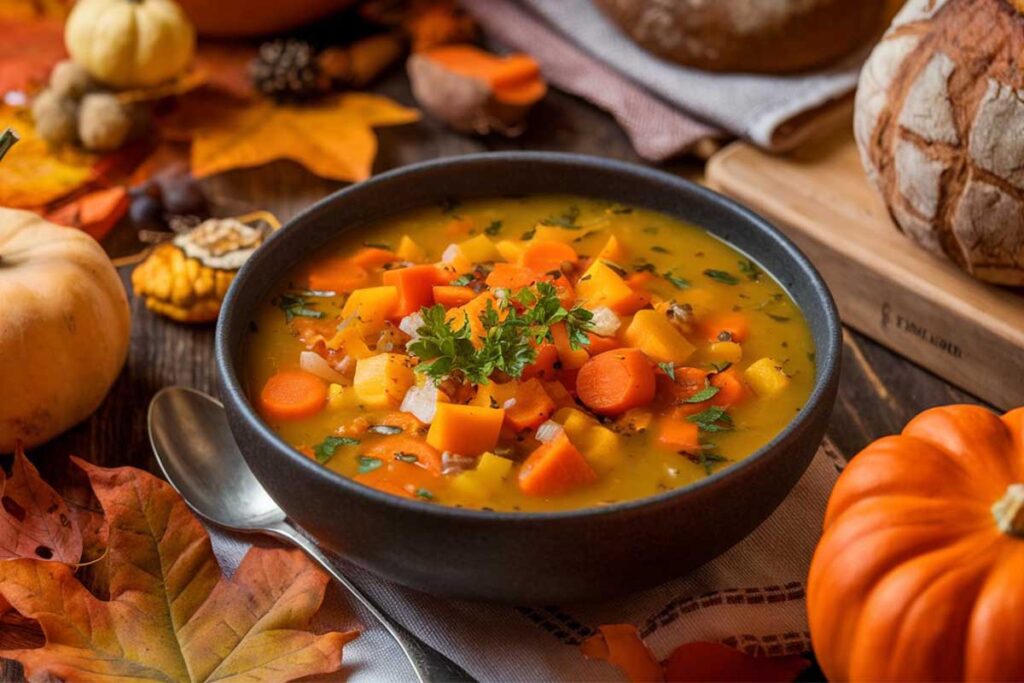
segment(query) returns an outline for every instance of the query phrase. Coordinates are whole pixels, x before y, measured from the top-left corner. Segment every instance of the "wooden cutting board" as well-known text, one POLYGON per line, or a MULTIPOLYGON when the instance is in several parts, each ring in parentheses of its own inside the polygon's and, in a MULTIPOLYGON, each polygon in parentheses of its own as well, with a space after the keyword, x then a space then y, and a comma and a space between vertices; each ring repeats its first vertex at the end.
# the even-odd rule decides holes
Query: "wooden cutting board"
POLYGON ((974 280, 949 263, 918 248, 895 229, 884 206, 866 180, 849 126, 839 132, 808 144, 785 156, 773 156, 741 142, 728 146, 711 158, 707 170, 707 184, 759 212, 787 233, 818 267, 835 296, 844 322, 966 390, 1003 409, 1024 405, 1024 291, 998 288, 974 280))

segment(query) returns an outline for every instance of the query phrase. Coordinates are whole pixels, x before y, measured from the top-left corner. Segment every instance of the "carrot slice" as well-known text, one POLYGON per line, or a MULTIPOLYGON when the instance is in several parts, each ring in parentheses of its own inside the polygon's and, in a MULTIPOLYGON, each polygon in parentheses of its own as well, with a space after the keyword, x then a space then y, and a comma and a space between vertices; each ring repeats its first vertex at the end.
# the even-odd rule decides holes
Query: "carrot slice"
POLYGON ((514 404, 505 410, 505 423, 517 430, 535 429, 552 415, 556 407, 554 403, 539 380, 535 378, 519 384, 516 391, 514 404))
POLYGON ((259 403, 262 413, 268 418, 278 420, 289 420, 309 417, 319 412, 325 405, 327 398, 327 384, 317 376, 300 370, 280 371, 269 378, 261 391, 259 403))
POLYGON ((567 262, 573 264, 577 263, 579 258, 576 252, 570 245, 552 241, 533 241, 526 247, 522 257, 522 265, 540 273, 547 273, 560 270, 563 263, 567 262))
POLYGON ((440 452, 421 438, 411 434, 401 434, 392 436, 385 436, 367 449, 366 454, 386 461, 395 460, 416 464, 436 474, 440 474, 442 461, 440 452))
POLYGON ((597 475, 584 457, 563 432, 553 440, 543 444, 531 453, 521 467, 518 479, 520 488, 524 494, 534 496, 546 496, 563 494, 596 481, 597 475))
POLYGON ((442 481, 439 475, 418 465, 397 460, 388 461, 383 458, 384 464, 369 472, 355 476, 355 480, 373 488, 395 495, 412 499, 428 499, 436 493, 436 489, 442 481))
POLYGON ((656 387, 655 374, 651 363, 643 353, 635 349, 623 348, 603 353, 593 357, 581 367, 576 382, 577 393, 581 401, 594 412, 603 415, 618 415, 630 409, 648 404, 654 398, 656 387))
POLYGON ((307 272, 306 280, 310 289, 317 290, 343 292, 350 292, 368 285, 370 280, 369 273, 365 268, 354 263, 350 259, 338 257, 328 257, 319 259, 312 264, 307 272))
POLYGON ((491 288, 503 288, 512 291, 518 290, 531 285, 538 280, 537 274, 531 269, 508 263, 496 263, 486 279, 486 284, 491 288))
POLYGON ((432 289, 435 303, 441 304, 446 308, 451 308, 464 305, 475 298, 476 294, 472 288, 463 286, 449 285, 435 285, 432 289))
POLYGON ((418 265, 385 271, 382 276, 383 285, 392 285, 396 287, 398 292, 398 305, 395 315, 404 316, 416 312, 422 307, 431 305, 434 301, 433 287, 443 281, 437 268, 432 265, 418 265))

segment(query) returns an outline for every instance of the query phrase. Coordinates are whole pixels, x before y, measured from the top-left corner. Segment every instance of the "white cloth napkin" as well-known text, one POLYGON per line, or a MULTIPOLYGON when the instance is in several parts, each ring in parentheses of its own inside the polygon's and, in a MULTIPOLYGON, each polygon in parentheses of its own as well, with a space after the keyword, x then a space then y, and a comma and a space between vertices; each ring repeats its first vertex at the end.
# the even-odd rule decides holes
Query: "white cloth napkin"
MULTIPOLYGON (((811 650, 804 605, 804 581, 819 534, 827 499, 844 460, 826 441, 791 493, 770 517, 748 537, 716 559, 688 575, 648 591, 593 604, 525 607, 511 607, 440 599, 386 582, 352 566, 347 573, 397 621, 452 659, 479 681, 619 681, 616 670, 602 662, 587 661, 577 647, 599 624, 635 623, 657 657, 663 659, 679 644, 700 640, 720 641, 746 651, 773 655, 799 653, 811 650)), ((384 629, 334 584, 318 619, 318 628, 363 628, 363 634, 344 649, 344 678, 355 682, 415 680, 410 668, 384 629)), ((226 572, 233 572, 252 539, 210 529, 215 551, 226 572)))

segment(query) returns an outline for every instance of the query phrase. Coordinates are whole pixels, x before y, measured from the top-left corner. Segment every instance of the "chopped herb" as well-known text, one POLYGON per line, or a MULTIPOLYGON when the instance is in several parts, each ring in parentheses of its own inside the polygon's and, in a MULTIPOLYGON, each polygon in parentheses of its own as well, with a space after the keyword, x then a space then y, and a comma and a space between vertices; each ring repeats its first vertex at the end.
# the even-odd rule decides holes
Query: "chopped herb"
POLYGON ((700 453, 694 454, 687 454, 688 459, 698 465, 703 467, 707 476, 712 474, 715 466, 728 461, 728 458, 718 454, 702 451, 700 453))
POLYGON ((580 229, 576 222, 579 217, 580 211, 579 207, 571 204, 565 212, 556 216, 552 216, 542 220, 541 223, 545 225, 556 226, 571 229, 580 229))
POLYGON ((816 362, 816 356, 815 352, 808 352, 806 355, 808 360, 813 363, 816 362))
POLYGON ((397 426, 391 425, 379 424, 370 426, 368 430, 381 435, 396 435, 402 433, 402 428, 397 426))
POLYGON ((783 295, 780 293, 775 293, 766 300, 760 304, 755 307, 755 310, 763 310, 766 308, 783 300, 783 295))
POLYGON ((687 421, 697 424, 700 429, 707 432, 714 432, 731 431, 735 428, 732 419, 724 408, 712 406, 696 414, 686 417, 687 421))
POLYGON ((589 230, 571 240, 575 243, 581 242, 588 238, 593 236, 599 233, 601 231, 594 229, 596 230, 589 230))
POLYGON ((380 458, 369 456, 361 455, 357 457, 358 469, 358 474, 366 474, 382 467, 384 463, 380 458))
POLYGON ((344 437, 328 436, 320 443, 314 446, 313 450, 317 461, 323 464, 328 462, 335 454, 337 447, 351 445, 357 445, 361 442, 357 439, 349 437, 344 437))
POLYGON ((418 488, 415 493, 417 497, 425 499, 430 500, 434 499, 434 495, 428 490, 423 488, 418 488))
POLYGON ((489 225, 484 228, 484 232, 488 235, 493 236, 498 235, 502 229, 503 223, 501 220, 493 220, 489 225))
POLYGON ((672 380, 675 380, 675 365, 671 362, 659 362, 658 365, 672 380))
POLYGON ((415 463, 419 461, 418 456, 414 454, 405 452, 395 452, 393 457, 397 460, 408 463, 415 463))
POLYGON ((602 258, 602 263, 603 263, 617 273, 619 276, 624 278, 628 276, 628 272, 623 268, 617 264, 611 261, 602 258))
POLYGON ((635 210, 631 207, 619 205, 614 205, 610 210, 611 213, 616 214, 630 214, 635 210))
POLYGON ((670 272, 666 272, 661 276, 679 290, 690 288, 690 282, 683 278, 674 275, 670 272))
POLYGON ((790 321, 789 317, 766 312, 766 315, 770 318, 775 321, 784 323, 790 321))
POLYGON ((468 273, 460 276, 451 282, 452 285, 459 286, 467 286, 476 279, 474 274, 468 273))
POLYGON ((536 226, 534 226, 525 231, 521 236, 521 240, 525 241, 531 239, 535 236, 536 232, 536 226))
POLYGON ((684 399, 684 403, 700 403, 708 400, 715 396, 721 390, 717 387, 712 385, 708 385, 688 398, 684 399))
POLYGON ((652 251, 659 253, 665 254, 669 254, 672 252, 666 248, 659 245, 653 245, 651 248, 652 251))
POLYGON ((645 262, 636 263, 633 267, 635 272, 643 272, 656 273, 656 268, 653 263, 645 262))
POLYGON ((658 234, 659 230, 658 227, 654 226, 648 226, 643 228, 643 232, 649 234, 658 234))
POLYGON ((739 279, 727 271, 712 269, 707 269, 703 271, 704 275, 718 282, 729 285, 734 285, 739 284, 739 279))
POLYGON ((304 317, 318 319, 326 317, 324 312, 310 308, 308 303, 305 297, 299 294, 293 293, 282 293, 278 300, 277 305, 285 314, 286 322, 290 322, 294 317, 304 317))
POLYGON ((733 366, 733 364, 730 360, 722 363, 717 363, 713 362, 709 364, 714 370, 716 374, 723 372, 733 366))
POLYGON ((751 281, 758 281, 762 273, 761 269, 751 259, 742 259, 738 261, 739 271, 751 281))
POLYGON ((368 242, 364 241, 363 244, 366 247, 380 249, 389 251, 391 250, 391 246, 385 243, 380 243, 368 242))

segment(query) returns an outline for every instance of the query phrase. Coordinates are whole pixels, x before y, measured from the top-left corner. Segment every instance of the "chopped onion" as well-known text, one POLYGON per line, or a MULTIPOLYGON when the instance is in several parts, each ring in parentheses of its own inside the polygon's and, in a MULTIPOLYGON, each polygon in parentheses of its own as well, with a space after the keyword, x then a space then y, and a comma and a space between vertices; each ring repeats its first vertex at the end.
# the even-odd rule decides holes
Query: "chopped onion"
POLYGON ((405 395, 400 407, 401 412, 410 413, 425 424, 429 424, 433 421, 436 411, 438 392, 433 382, 428 380, 423 386, 412 386, 405 395))
POLYGON ((340 332, 344 330, 348 327, 355 321, 357 317, 357 313, 352 313, 338 324, 336 328, 336 331, 340 332))
POLYGON ((621 325, 621 319, 609 308, 604 306, 600 306, 593 309, 591 321, 592 325, 592 332, 598 336, 607 337, 614 336, 621 325))
POLYGON ((552 441, 564 432, 563 426, 555 421, 547 420, 538 427, 535 436, 538 441, 545 443, 552 441))
POLYGON ((474 468, 477 461, 476 457, 457 454, 448 451, 442 452, 442 475, 456 474, 474 468))
POLYGON ((349 355, 345 355, 337 365, 337 371, 345 377, 350 378, 354 373, 357 362, 355 358, 349 355))
POLYGON ((452 264, 461 254, 460 247, 456 244, 452 243, 447 246, 443 252, 441 258, 442 262, 446 264, 452 264))
POLYGON ((508 298, 509 294, 508 290, 504 288, 497 288, 492 291, 493 297, 500 299, 504 299, 508 298))
POLYGON ((424 324, 424 319, 421 312, 417 311, 402 318, 398 326, 401 331, 409 336, 414 341, 419 338, 418 331, 424 324))
POLYGON ((346 382, 345 377, 333 368, 323 357, 316 353, 311 351, 301 351, 299 358, 300 368, 305 371, 329 382, 341 384, 346 382))
POLYGON ((502 408, 506 410, 513 408, 517 403, 516 398, 509 398, 502 404, 502 408))

